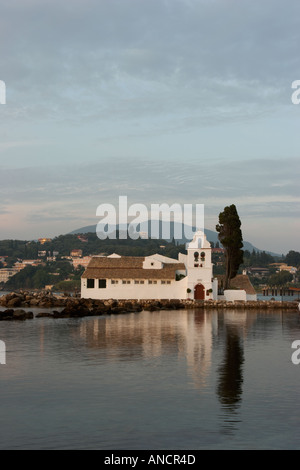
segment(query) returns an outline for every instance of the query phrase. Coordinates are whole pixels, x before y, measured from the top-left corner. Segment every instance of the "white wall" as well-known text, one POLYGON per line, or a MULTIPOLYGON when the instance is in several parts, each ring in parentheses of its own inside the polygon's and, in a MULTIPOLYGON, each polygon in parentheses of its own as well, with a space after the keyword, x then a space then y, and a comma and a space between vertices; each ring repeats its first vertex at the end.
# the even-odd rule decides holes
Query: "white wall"
POLYGON ((224 290, 224 298, 226 301, 245 300, 246 302, 247 298, 246 291, 244 290, 235 290, 231 289, 233 290, 224 290))
POLYGON ((212 296, 213 300, 218 300, 218 279, 216 278, 213 279, 212 287, 213 291, 212 296))
POLYGON ((148 284, 148 280, 144 280, 144 284, 136 284, 131 280, 131 284, 122 284, 122 280, 118 280, 118 284, 111 284, 111 280, 107 280, 107 287, 98 289, 98 280, 95 280, 95 288, 87 288, 87 279, 81 279, 81 298, 102 299, 121 299, 119 300, 134 299, 138 300, 145 299, 187 299, 187 277, 179 281, 171 281, 171 284, 161 284, 161 280, 157 280, 157 284, 148 284))

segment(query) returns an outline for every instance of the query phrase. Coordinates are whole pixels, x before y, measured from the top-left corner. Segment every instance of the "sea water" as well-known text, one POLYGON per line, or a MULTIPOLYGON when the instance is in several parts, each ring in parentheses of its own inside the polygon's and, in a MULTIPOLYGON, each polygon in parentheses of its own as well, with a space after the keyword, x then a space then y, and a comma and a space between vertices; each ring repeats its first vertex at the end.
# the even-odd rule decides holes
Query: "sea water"
POLYGON ((300 366, 292 362, 292 343, 300 338, 300 312, 229 310, 220 311, 184 310, 147 312, 72 319, 36 318, 22 322, 0 321, 0 340, 6 344, 6 363, 0 365, 0 401, 1 449, 103 449, 107 450, 142 449, 300 449, 300 413, 299 408, 300 366))

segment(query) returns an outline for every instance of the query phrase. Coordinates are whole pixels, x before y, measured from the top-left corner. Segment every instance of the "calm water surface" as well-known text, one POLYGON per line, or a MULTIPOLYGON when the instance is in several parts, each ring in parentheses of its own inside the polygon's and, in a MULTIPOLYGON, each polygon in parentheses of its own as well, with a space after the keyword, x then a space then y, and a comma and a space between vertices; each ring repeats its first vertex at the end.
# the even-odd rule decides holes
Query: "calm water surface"
POLYGON ((0 322, 0 339, 6 343, 6 365, 0 365, 0 401, 1 449, 103 449, 107 450, 140 449, 300 449, 300 409, 299 405, 300 367, 291 362, 292 342, 300 337, 300 316, 298 312, 259 312, 178 310, 74 319, 36 319, 23 322, 0 322))

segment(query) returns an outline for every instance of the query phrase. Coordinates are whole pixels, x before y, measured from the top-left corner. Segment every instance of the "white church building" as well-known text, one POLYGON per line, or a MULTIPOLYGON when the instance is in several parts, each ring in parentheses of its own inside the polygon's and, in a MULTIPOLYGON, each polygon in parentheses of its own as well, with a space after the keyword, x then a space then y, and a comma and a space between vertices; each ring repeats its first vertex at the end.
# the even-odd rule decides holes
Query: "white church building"
POLYGON ((178 260, 156 254, 144 257, 121 256, 116 254, 105 256, 93 256, 82 276, 81 283, 81 297, 95 299, 159 300, 168 299, 177 299, 218 300, 218 280, 213 278, 213 265, 211 259, 211 247, 203 231, 198 231, 191 242, 187 244, 187 255, 179 253, 178 260))

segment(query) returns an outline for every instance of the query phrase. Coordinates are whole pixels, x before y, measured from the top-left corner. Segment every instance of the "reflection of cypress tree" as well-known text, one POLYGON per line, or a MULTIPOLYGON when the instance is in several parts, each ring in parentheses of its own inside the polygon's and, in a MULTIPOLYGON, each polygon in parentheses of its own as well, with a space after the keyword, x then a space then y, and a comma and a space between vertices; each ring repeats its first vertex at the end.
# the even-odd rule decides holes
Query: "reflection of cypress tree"
POLYGON ((218 389, 219 398, 221 403, 227 406, 231 409, 235 409, 241 398, 243 378, 242 371, 242 366, 244 359, 243 349, 240 343, 240 339, 237 331, 227 328, 225 358, 219 370, 220 374, 218 389))

